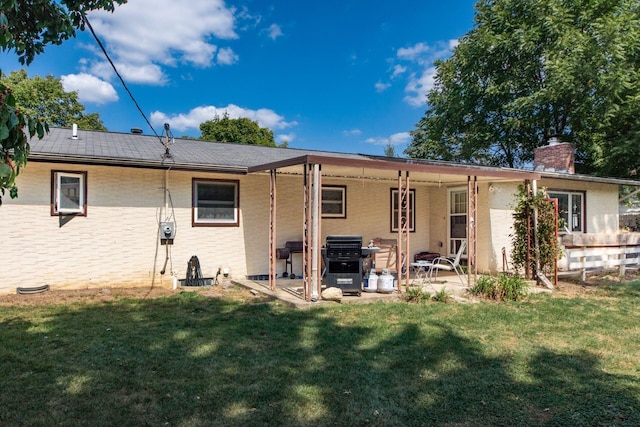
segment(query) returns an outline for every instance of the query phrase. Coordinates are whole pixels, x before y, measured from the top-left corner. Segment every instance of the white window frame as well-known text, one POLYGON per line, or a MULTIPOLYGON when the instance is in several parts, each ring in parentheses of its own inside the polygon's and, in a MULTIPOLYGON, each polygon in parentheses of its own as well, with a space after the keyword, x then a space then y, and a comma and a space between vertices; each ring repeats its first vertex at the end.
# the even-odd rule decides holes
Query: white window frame
POLYGON ((322 218, 346 218, 346 186, 330 185, 322 185, 322 218), (337 212, 329 209, 325 213, 325 207, 330 205, 333 206, 339 205, 340 207, 337 212), (331 192, 339 195, 339 197, 325 197, 331 192))
MULTIPOLYGON (((465 187, 455 187, 453 188, 449 188, 447 192, 447 249, 446 247, 448 257, 455 257, 462 241, 467 239, 467 227, 465 227, 465 237, 451 237, 451 228, 452 218, 457 217, 466 217, 465 223, 468 224, 468 189, 465 187), (464 212, 456 212, 452 204, 455 199, 455 194, 465 194, 464 210, 464 212)), ((466 256, 466 248, 464 253, 466 256)))
POLYGON ((239 189, 240 185, 238 180, 226 180, 202 179, 194 178, 192 182, 192 226, 231 226, 229 227, 239 226, 239 189), (234 201, 212 201, 223 205, 228 204, 229 206, 233 205, 233 218, 211 218, 213 219, 200 218, 198 210, 199 209, 198 188, 201 185, 213 185, 233 187, 234 191, 234 201))
POLYGON ((67 171, 52 171, 52 193, 51 212, 52 216, 69 215, 86 216, 87 210, 86 202, 87 190, 87 172, 67 171), (65 207, 61 208, 62 188, 62 178, 72 178, 78 180, 77 191, 78 202, 74 208, 65 207))
POLYGON ((562 215, 562 212, 558 211, 558 221, 561 217, 567 221, 566 226, 568 230, 563 227, 558 230, 559 234, 576 233, 582 233, 586 232, 585 226, 586 226, 585 222, 586 212, 585 208, 586 204, 586 192, 580 191, 558 190, 553 190, 549 189, 548 194, 549 198, 557 198, 556 195, 564 195, 568 196, 568 208, 566 220, 562 215), (578 195, 581 200, 578 208, 578 212, 574 212, 574 202, 573 198, 578 195), (574 224, 579 221, 579 228, 574 224))

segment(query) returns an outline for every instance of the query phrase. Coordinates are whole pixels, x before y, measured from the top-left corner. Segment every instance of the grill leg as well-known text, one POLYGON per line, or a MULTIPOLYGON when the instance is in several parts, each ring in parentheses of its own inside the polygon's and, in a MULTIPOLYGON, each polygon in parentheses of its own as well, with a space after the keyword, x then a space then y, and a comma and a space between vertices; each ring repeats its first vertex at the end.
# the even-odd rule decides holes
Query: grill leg
POLYGON ((293 252, 291 252, 287 261, 287 265, 288 265, 290 269, 289 278, 291 279, 295 279, 296 276, 295 275, 293 272, 293 252))

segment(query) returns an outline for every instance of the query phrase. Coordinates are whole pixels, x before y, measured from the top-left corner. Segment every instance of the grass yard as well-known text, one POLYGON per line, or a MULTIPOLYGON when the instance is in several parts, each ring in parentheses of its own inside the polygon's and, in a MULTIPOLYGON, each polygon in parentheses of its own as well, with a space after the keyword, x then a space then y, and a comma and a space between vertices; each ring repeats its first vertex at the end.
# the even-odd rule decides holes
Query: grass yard
POLYGON ((0 425, 49 426, 142 426, 257 426, 360 425, 409 426, 440 425, 463 426, 505 425, 640 426, 640 282, 600 284, 581 293, 531 296, 522 303, 408 303, 330 304, 302 310, 255 297, 241 290, 213 297, 194 292, 155 297, 65 300, 58 303, 22 304, 16 296, 0 305, 0 425))

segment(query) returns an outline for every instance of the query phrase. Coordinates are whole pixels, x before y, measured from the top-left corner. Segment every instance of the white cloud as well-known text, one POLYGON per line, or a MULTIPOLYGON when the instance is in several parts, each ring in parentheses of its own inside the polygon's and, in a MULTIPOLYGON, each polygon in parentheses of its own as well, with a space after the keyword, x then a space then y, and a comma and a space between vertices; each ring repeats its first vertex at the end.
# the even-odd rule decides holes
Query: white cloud
POLYGON ((376 82, 375 85, 376 92, 383 92, 391 86, 391 84, 389 83, 385 83, 378 81, 380 82, 376 82))
POLYGON ((170 123, 172 129, 183 132, 190 130, 198 130, 201 123, 212 119, 217 115, 221 117, 226 113, 231 118, 248 118, 251 120, 257 121, 260 126, 274 130, 285 129, 297 125, 297 121, 289 122, 285 121, 283 117, 279 115, 272 110, 264 108, 256 110, 247 109, 230 103, 227 107, 203 106, 195 108, 186 113, 182 113, 171 115, 158 111, 153 112, 150 117, 150 120, 153 125, 161 125, 165 123, 170 123))
POLYGON ((79 101, 93 103, 100 105, 101 104, 118 101, 119 97, 113 86, 109 83, 102 80, 96 77, 85 73, 79 74, 72 74, 60 76, 61 82, 63 89, 67 92, 77 91, 79 101))
POLYGON ((231 65, 237 62, 239 59, 238 55, 234 53, 234 51, 230 48, 223 48, 218 51, 216 60, 217 64, 224 65, 231 65))
POLYGON ((403 74, 407 71, 407 67, 400 65, 396 65, 393 67, 393 71, 391 77, 392 79, 397 77, 403 74))
POLYGON ((218 63, 234 63, 238 57, 230 50, 218 50, 218 46, 210 41, 214 38, 221 40, 237 39, 235 9, 226 6, 224 0, 193 1, 185 0, 136 0, 117 7, 113 13, 102 11, 91 12, 89 16, 91 24, 100 38, 104 41, 110 55, 118 65, 118 70, 127 66, 131 70, 151 70, 154 74, 152 78, 143 79, 132 71, 126 76, 138 76, 136 82, 142 81, 159 84, 164 84, 163 73, 155 70, 159 65, 176 66, 181 63, 202 67, 211 66, 218 51, 218 63))
POLYGON ((388 137, 381 137, 369 138, 365 140, 365 142, 376 145, 382 145, 386 146, 388 144, 395 146, 406 144, 410 143, 411 137, 409 132, 401 132, 393 134, 388 137))
POLYGON ((347 130, 343 131, 343 135, 348 136, 358 136, 362 133, 360 129, 350 129, 352 130, 347 130))
POLYGON ((398 58, 407 60, 411 61, 415 60, 426 53, 430 52, 432 49, 430 46, 424 43, 420 42, 411 47, 403 48, 398 49, 397 54, 398 58))
POLYGON ((288 133, 290 134, 279 134, 275 136, 275 140, 279 143, 287 142, 290 143, 295 140, 297 134, 293 133, 288 133))
MULTIPOLYGON (((160 66, 151 63, 143 64, 134 64, 117 62, 115 64, 116 68, 125 81, 133 83, 142 84, 162 86, 167 83, 167 77, 162 70, 160 66)), ((106 80, 110 80, 114 78, 115 74, 111 65, 107 61, 93 62, 90 66, 84 67, 85 71, 106 80)))
POLYGON ((408 104, 415 107, 425 106, 426 102, 426 95, 434 86, 436 71, 435 67, 431 67, 422 71, 422 73, 418 76, 412 73, 405 88, 405 93, 408 94, 404 97, 404 101, 408 104))
POLYGON ((436 74, 436 70, 434 66, 434 61, 448 58, 457 45, 459 40, 455 40, 443 41, 432 44, 427 44, 422 41, 411 46, 398 49, 396 53, 396 58, 392 61, 399 61, 402 63, 396 64, 392 67, 390 79, 394 80, 408 74, 406 78, 404 102, 415 107, 421 107, 426 105, 426 94, 433 88, 436 74))
POLYGON ((284 35, 283 34, 283 33, 280 26, 274 23, 269 26, 268 31, 268 37, 274 40, 279 37, 284 35))

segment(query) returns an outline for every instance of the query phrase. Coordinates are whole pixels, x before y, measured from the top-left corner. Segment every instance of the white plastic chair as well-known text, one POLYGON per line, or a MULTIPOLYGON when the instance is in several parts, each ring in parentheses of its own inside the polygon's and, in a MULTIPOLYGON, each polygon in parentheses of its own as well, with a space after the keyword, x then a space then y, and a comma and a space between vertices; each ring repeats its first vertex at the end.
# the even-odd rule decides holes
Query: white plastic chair
POLYGON ((463 280, 464 272, 460 264, 461 257, 465 250, 467 245, 467 241, 462 239, 460 246, 456 255, 453 260, 445 257, 439 257, 434 259, 429 271, 429 281, 432 282, 434 269, 436 271, 435 275, 435 279, 437 279, 438 272, 439 270, 450 271, 454 271, 458 277, 462 285, 465 286, 467 281, 463 280))

